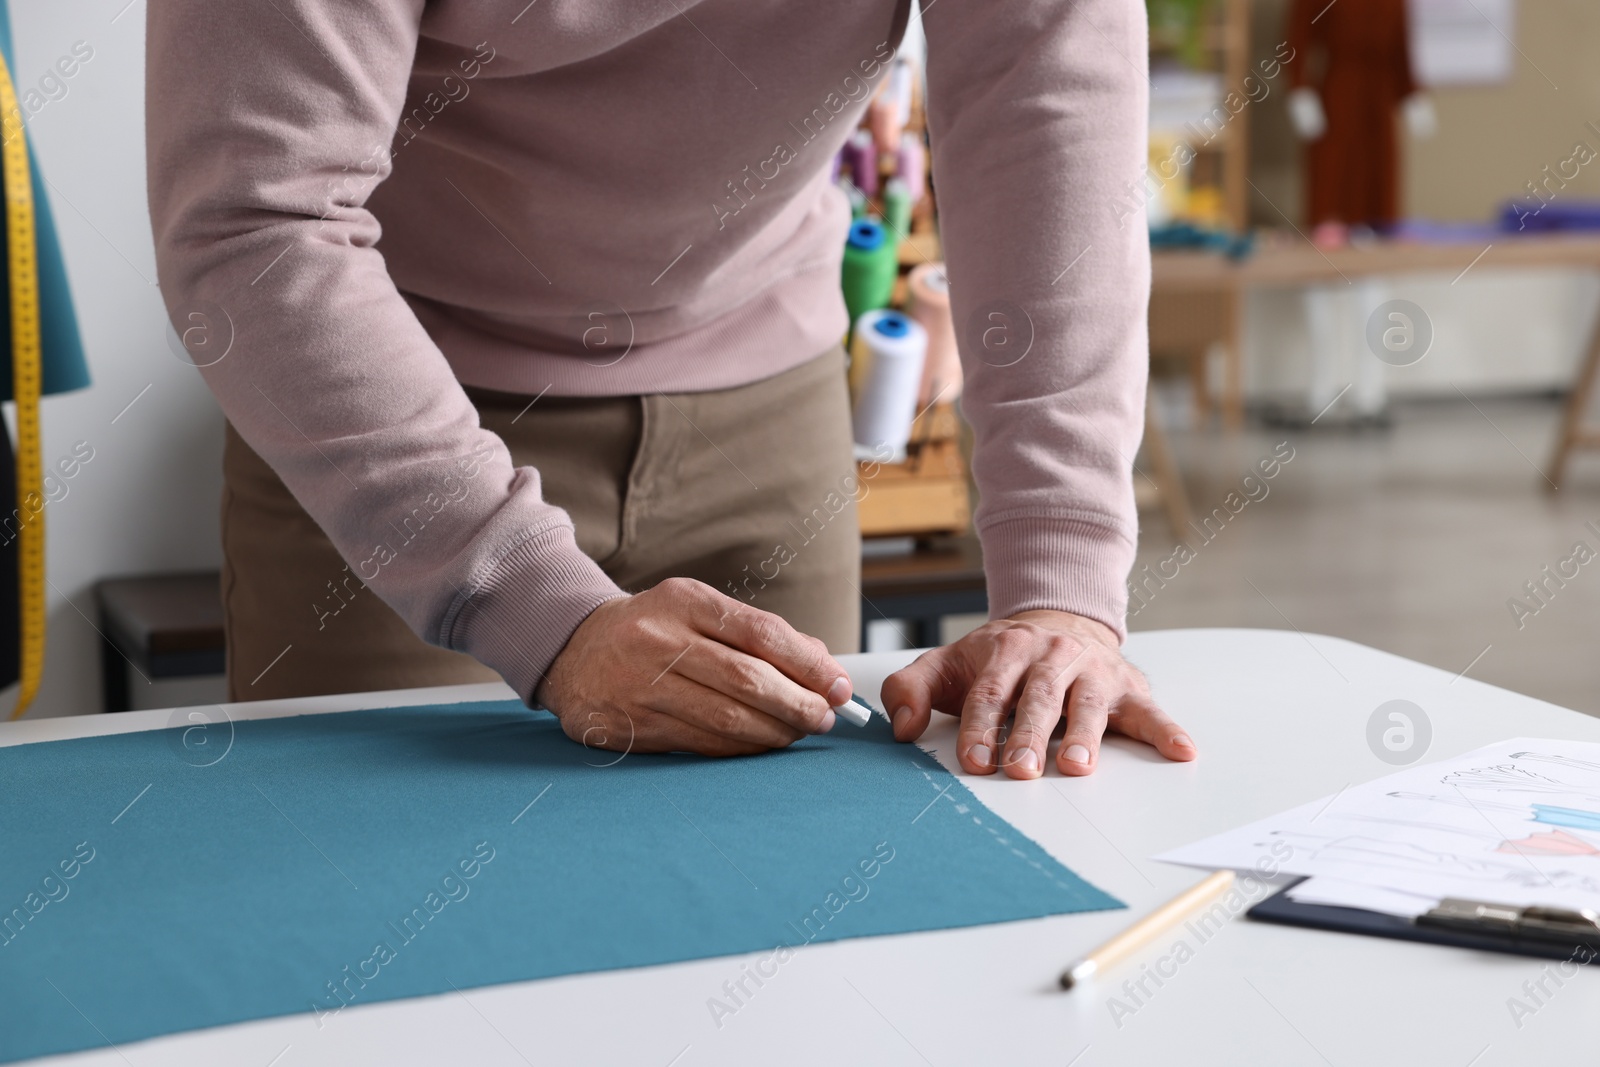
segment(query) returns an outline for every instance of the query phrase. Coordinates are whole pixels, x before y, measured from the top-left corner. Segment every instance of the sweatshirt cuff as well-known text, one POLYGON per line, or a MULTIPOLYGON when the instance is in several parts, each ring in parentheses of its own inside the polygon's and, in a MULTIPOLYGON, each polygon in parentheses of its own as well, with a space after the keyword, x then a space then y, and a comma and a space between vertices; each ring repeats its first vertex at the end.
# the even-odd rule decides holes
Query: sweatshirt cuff
POLYGON ((485 574, 476 578, 445 618, 440 630, 444 646, 467 653, 499 673, 525 703, 535 707, 534 692, 576 629, 600 603, 627 595, 577 546, 570 526, 563 524, 533 534, 501 553, 485 574))
POLYGON ((1127 591, 1125 581, 1134 560, 1136 546, 1129 538, 1108 526, 1077 519, 1054 517, 1017 517, 987 523, 978 530, 983 552, 991 619, 1005 618, 1022 611, 1044 609, 1063 611, 1091 618, 1113 629, 1120 643, 1126 638, 1127 591))

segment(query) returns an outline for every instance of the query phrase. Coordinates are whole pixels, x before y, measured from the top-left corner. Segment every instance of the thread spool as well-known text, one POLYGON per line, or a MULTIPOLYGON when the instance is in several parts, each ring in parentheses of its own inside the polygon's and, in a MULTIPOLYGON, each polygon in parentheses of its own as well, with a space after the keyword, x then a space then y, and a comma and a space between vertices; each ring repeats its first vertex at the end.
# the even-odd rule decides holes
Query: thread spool
POLYGON ((917 402, 919 411, 936 400, 941 403, 953 402, 961 393, 963 378, 950 304, 948 279, 943 263, 921 264, 911 272, 908 282, 909 296, 909 313, 925 330, 928 336, 928 347, 917 402))
POLYGON ((888 304, 898 275, 897 242, 892 239, 880 222, 864 218, 852 223, 844 252, 842 267, 842 289, 850 319, 853 323, 865 312, 884 307, 888 304))
POLYGON ((926 192, 926 149, 919 135, 908 132, 902 135, 896 157, 896 172, 898 177, 904 181, 910 193, 912 204, 919 203, 926 192))
POLYGON ((884 224, 896 240, 903 240, 909 235, 912 209, 912 203, 908 187, 902 179, 896 177, 888 180, 885 184, 883 198, 883 209, 884 224))
POLYGON ((847 143, 851 153, 850 158, 853 183, 869 198, 875 197, 879 190, 879 171, 877 150, 871 133, 866 130, 857 130, 847 143))
POLYGON ((866 358, 855 402, 852 421, 853 438, 860 454, 881 456, 885 445, 890 451, 890 462, 903 462, 917 409, 917 392, 925 361, 928 337, 922 326, 901 312, 888 309, 869 311, 856 321, 856 336, 866 358))
POLYGON ((858 188, 857 174, 861 167, 853 136, 846 139, 836 158, 841 162, 842 167, 840 177, 834 180, 840 183, 847 183, 858 188))
POLYGON ((893 153, 897 147, 905 126, 899 120, 899 109, 895 101, 887 98, 886 94, 881 93, 869 103, 867 111, 867 127, 872 135, 876 152, 886 154, 893 153))
POLYGON ((891 155, 896 152, 903 132, 910 119, 914 71, 909 61, 902 58, 896 60, 867 107, 868 125, 880 154, 891 155))
POLYGON ((852 183, 848 181, 843 181, 838 184, 848 199, 853 220, 866 217, 870 208, 870 203, 864 194, 852 183))
MULTIPOLYGON (((896 102, 898 124, 902 129, 909 124, 911 116, 916 69, 912 60, 905 56, 899 56, 891 69, 889 80, 891 97, 896 102)), ((891 142, 886 146, 885 151, 892 151, 895 143, 891 142)))

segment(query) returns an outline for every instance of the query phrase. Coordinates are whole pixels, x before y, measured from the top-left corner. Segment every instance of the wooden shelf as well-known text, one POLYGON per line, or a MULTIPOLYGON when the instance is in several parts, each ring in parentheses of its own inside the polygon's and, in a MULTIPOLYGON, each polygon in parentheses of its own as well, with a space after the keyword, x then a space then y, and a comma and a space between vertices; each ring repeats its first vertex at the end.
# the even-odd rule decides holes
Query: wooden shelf
POLYGON ((960 450, 960 420, 953 403, 939 403, 919 415, 913 426, 907 461, 899 464, 861 464, 860 477, 867 491, 858 504, 860 526, 864 536, 917 535, 964 532, 969 527, 971 512, 966 463, 960 450))
POLYGON ((938 232, 932 229, 911 233, 901 242, 898 252, 898 259, 901 266, 913 267, 929 262, 938 262, 941 258, 941 247, 938 232))
MULTIPOLYGON (((1220 133, 1208 142, 1189 145, 1196 153, 1219 158, 1219 181, 1206 183, 1220 188, 1226 216, 1231 227, 1241 232, 1249 228, 1249 160, 1248 156, 1250 108, 1246 107, 1231 117, 1220 133)), ((1240 92, 1250 71, 1249 38, 1250 0, 1219 0, 1213 7, 1215 21, 1205 29, 1202 38, 1207 64, 1199 69, 1221 75, 1223 93, 1240 92)), ((1175 56, 1181 44, 1175 38, 1152 26, 1151 56, 1175 56)))

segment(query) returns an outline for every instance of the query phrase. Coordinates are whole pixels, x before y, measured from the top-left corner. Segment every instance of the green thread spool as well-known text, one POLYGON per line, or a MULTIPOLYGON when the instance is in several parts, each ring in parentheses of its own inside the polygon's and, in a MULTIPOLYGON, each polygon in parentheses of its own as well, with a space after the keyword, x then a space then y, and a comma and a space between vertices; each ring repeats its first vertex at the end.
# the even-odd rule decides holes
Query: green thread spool
POLYGON ((896 240, 903 240, 908 236, 911 222, 912 200, 909 185, 899 177, 890 179, 886 184, 883 199, 885 225, 896 240))
POLYGON ((854 185, 848 182, 842 182, 841 186, 847 197, 851 208, 852 219, 860 219, 866 217, 870 209, 870 203, 867 197, 854 185))
POLYGON ((859 219, 852 224, 844 252, 842 271, 842 288, 852 327, 859 316, 866 312, 888 306, 898 274, 898 242, 892 239, 882 224, 871 219, 859 219))

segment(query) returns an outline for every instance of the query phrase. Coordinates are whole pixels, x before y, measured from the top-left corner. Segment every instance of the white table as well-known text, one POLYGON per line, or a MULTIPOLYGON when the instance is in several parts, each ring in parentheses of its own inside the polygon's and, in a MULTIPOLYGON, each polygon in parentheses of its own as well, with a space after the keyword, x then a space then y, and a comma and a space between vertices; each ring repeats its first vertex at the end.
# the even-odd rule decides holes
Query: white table
MULTIPOLYGON (((965 779, 979 798, 1089 880, 1130 903, 1123 911, 807 946, 718 1029, 706 1001, 763 954, 541 981, 349 1008, 318 1030, 310 1014, 260 1021, 38 1062, 115 1067, 158 1065, 539 1064, 594 1063, 684 1067, 706 1064, 1073 1064, 1457 1065, 1595 1063, 1600 973, 1579 973, 1517 1027, 1506 1003, 1547 968, 1545 961, 1235 921, 1207 941, 1131 1015, 1114 1022, 1107 999, 1140 970, 1138 959, 1071 995, 1056 990, 1056 976, 1067 961, 1197 879, 1198 872, 1152 862, 1150 855, 1388 772, 1366 745, 1365 724, 1378 704, 1401 697, 1418 703, 1433 721, 1432 759, 1516 735, 1600 740, 1599 720, 1338 639, 1277 631, 1189 630, 1137 634, 1128 655, 1147 671, 1164 706, 1190 730, 1203 751, 1196 764, 1168 764, 1140 746, 1112 740, 1094 777, 1021 783, 998 778, 965 779)), ((498 685, 233 705, 238 718, 504 696, 498 685)), ((170 713, 153 711, 0 725, 0 745, 165 727, 170 713)), ((861 691, 875 694, 883 677, 912 654, 854 656, 846 661, 861 691)), ((954 720, 939 717, 926 739, 944 764, 954 769, 954 720)), ((1173 947, 1165 938, 1141 958, 1151 962, 1173 947)))

